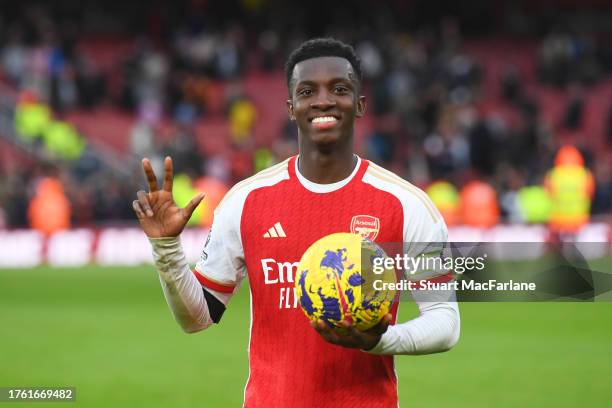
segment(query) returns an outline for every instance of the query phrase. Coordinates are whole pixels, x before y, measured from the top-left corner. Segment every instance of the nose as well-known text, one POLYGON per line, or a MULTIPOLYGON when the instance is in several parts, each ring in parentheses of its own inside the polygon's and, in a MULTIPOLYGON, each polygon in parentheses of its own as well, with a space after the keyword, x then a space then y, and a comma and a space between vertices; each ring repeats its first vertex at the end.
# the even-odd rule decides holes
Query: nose
POLYGON ((312 109, 313 108, 323 110, 325 110, 333 107, 337 104, 332 94, 327 89, 323 88, 317 92, 310 105, 312 109))

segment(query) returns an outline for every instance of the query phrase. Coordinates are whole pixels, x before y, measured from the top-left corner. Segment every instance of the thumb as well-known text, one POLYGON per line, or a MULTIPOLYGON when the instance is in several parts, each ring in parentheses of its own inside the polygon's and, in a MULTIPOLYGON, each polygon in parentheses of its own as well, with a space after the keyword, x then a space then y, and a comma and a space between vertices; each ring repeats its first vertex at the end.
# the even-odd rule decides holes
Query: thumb
POLYGON ((200 193, 190 200, 190 202, 185 206, 184 210, 186 218, 188 219, 190 218, 197 207, 205 197, 205 193, 200 193))

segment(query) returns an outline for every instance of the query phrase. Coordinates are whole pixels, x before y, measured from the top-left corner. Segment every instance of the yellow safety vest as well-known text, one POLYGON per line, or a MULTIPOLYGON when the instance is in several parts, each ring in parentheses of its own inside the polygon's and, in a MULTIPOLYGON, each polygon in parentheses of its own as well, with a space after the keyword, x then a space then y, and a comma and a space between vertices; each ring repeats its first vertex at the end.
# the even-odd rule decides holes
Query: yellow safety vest
POLYGON ((549 221, 551 214, 552 206, 551 199, 547 191, 542 186, 527 186, 522 188, 518 192, 518 201, 521 214, 524 220, 529 223, 544 223, 549 221))
POLYGON ((49 109, 46 105, 26 103, 17 105, 15 113, 15 129, 19 137, 23 140, 29 143, 42 135, 49 124, 51 120, 51 114, 49 109))
POLYGON ((551 223, 562 226, 565 225, 576 226, 588 221, 591 201, 588 190, 589 180, 589 173, 583 166, 557 166, 552 169, 548 175, 552 202, 551 223))
MULTIPOLYGON (((185 207, 198 192, 192 185, 192 181, 187 174, 181 173, 174 178, 173 185, 173 196, 176 203, 179 207, 185 207)), ((187 225, 199 225, 202 215, 202 207, 198 206, 192 215, 187 225)))

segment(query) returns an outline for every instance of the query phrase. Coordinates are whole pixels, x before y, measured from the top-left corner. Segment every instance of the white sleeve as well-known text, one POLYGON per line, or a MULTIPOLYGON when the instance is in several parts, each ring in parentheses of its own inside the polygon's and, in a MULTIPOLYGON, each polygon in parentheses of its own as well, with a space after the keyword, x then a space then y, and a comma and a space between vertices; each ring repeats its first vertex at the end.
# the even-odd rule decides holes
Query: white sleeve
POLYGON ((413 295, 420 311, 420 316, 407 322, 389 326, 379 342, 374 348, 366 351, 373 354, 405 354, 409 355, 428 354, 446 351, 453 347, 458 342, 460 334, 460 316, 454 293, 439 294, 445 301, 432 301, 432 293, 421 294, 414 290, 413 295), (451 296, 451 301, 447 301, 447 296, 451 296), (418 300, 420 295, 426 299, 418 300))
POLYGON ((155 265, 159 274, 162 288, 167 302, 175 318, 185 332, 192 333, 202 330, 210 326, 213 322, 209 314, 208 306, 203 293, 202 287, 190 269, 184 254, 178 237, 170 237, 166 238, 149 238, 152 245, 155 265))
POLYGON ((202 330, 213 324, 202 287, 227 306, 234 292, 239 285, 246 273, 240 236, 240 223, 243 200, 242 195, 233 195, 231 199, 225 200, 225 205, 220 205, 216 211, 213 225, 205 243, 201 258, 193 272, 187 262, 178 237, 150 239, 153 249, 154 259, 166 300, 177 321, 185 331, 190 333, 202 330))
POLYGON ((214 220, 202 252, 200 260, 196 264, 194 272, 197 279, 203 287, 226 305, 241 283, 246 275, 246 268, 240 230, 241 215, 245 196, 239 193, 233 195, 231 191, 214 212, 214 220))
MULTIPOLYGON (((375 354, 427 354, 447 351, 457 343, 460 333, 460 318, 458 306, 454 290, 444 291, 422 291, 416 290, 411 293, 419 308, 420 316, 407 322, 390 326, 382 336, 378 344, 367 352, 375 354)), ((442 217, 426 195, 422 192, 404 198, 404 249, 409 256, 416 257, 421 256, 436 257, 441 255, 448 239, 448 232, 442 217)), ((444 270, 429 269, 420 271, 409 279, 432 279, 448 273, 444 270)))

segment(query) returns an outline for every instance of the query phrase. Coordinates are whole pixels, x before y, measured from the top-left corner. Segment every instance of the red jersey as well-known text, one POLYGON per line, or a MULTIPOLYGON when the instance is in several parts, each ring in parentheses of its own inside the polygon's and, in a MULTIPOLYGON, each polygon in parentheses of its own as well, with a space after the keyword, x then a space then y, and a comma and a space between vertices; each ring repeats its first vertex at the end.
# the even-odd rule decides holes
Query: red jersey
MULTIPOLYGON (((237 184, 226 196, 217 209, 212 229, 195 272, 200 283, 226 303, 244 277, 248 276, 251 295, 251 326, 249 350, 250 371, 245 390, 244 403, 246 407, 394 407, 398 405, 396 376, 394 370, 393 356, 376 355, 327 343, 311 326, 300 308, 294 289, 294 279, 301 256, 312 243, 327 235, 338 232, 361 233, 378 242, 423 242, 446 241, 446 228, 438 211, 422 191, 390 172, 368 161, 360 159, 352 174, 346 179, 337 183, 321 185, 309 182, 297 170, 297 158, 293 157, 237 184)), ((397 308, 393 308, 394 321, 397 308)))

